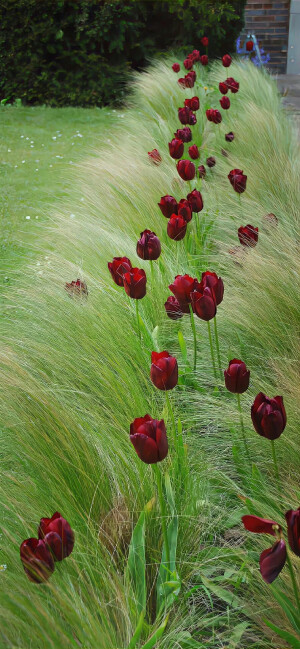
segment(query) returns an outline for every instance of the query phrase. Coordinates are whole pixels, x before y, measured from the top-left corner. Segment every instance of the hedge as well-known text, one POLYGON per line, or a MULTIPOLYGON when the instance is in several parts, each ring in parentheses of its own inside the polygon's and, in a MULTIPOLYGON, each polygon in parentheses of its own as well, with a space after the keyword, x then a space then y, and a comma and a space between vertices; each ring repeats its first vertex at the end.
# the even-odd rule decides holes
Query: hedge
POLYGON ((199 47, 201 38, 204 34, 210 37, 209 55, 216 56, 235 49, 235 40, 243 26, 243 13, 246 0, 215 1, 201 0, 119 0, 0 0, 0 99, 14 100, 20 97, 24 103, 34 104, 100 106, 116 101, 122 101, 131 68, 142 69, 153 55, 164 52, 170 48, 187 51, 191 48, 199 47))

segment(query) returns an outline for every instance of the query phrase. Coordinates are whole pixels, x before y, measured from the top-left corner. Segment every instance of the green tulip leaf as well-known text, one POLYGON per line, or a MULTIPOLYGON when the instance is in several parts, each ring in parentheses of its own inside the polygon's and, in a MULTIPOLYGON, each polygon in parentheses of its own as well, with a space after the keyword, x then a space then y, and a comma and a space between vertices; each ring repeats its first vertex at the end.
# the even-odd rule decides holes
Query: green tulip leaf
POLYGON ((178 333, 178 339, 184 363, 185 365, 187 362, 187 349, 184 337, 181 330, 179 330, 178 333))
POLYGON ((279 635, 279 637, 288 642, 293 649, 300 649, 300 640, 292 634, 286 631, 281 629, 271 622, 266 620, 264 620, 265 624, 279 635))
POLYGON ((125 580, 131 589, 132 597, 132 605, 138 616, 139 616, 145 611, 146 605, 146 576, 145 547, 145 511, 142 511, 132 533, 129 549, 128 559, 125 571, 125 580))
POLYGON ((166 617, 158 628, 154 633, 142 647, 141 649, 151 649, 156 645, 158 641, 162 636, 164 632, 167 625, 168 619, 168 614, 166 617))

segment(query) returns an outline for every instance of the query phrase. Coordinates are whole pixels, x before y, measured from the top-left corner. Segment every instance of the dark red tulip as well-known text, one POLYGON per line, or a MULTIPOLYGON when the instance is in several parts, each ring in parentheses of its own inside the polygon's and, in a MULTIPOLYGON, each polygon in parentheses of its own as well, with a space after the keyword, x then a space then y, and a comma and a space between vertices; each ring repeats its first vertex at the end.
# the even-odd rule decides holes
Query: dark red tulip
POLYGON ((255 228, 251 225, 249 224, 245 226, 241 226, 238 230, 238 236, 239 240, 242 245, 250 247, 254 247, 257 243, 258 239, 258 228, 255 228))
POLYGON ((226 83, 227 82, 220 82, 219 85, 219 89, 222 94, 225 95, 228 93, 228 87, 226 83))
POLYGON ((180 139, 184 142, 190 142, 192 139, 192 132, 190 128, 188 127, 184 127, 183 129, 179 129, 174 133, 175 137, 175 138, 180 139))
POLYGON ((228 132, 230 133, 225 134, 225 140, 228 142, 232 142, 234 139, 234 133, 232 132, 228 132))
POLYGON ((227 68, 228 67, 231 65, 232 59, 230 55, 229 54, 225 54, 222 58, 222 62, 223 66, 227 68))
POLYGON ((258 533, 269 534, 275 537, 282 530, 281 526, 276 522, 269 519, 265 519, 254 515, 246 515, 242 517, 242 521, 244 525, 245 529, 253 533, 258 533))
POLYGON ((162 213, 165 217, 169 219, 170 218, 172 214, 177 213, 177 202, 175 198, 169 195, 164 195, 166 196, 161 197, 160 201, 158 204, 162 213))
POLYGON ((170 156, 174 159, 179 159, 182 157, 184 150, 184 144, 182 140, 180 139, 175 138, 167 145, 169 146, 169 150, 170 156))
POLYGON ((230 100, 227 96, 223 96, 220 101, 220 106, 221 104, 222 109, 226 110, 230 108, 230 100))
POLYGON ((186 85, 186 81, 185 77, 183 78, 179 78, 178 80, 178 84, 179 84, 181 88, 185 88, 187 87, 186 85))
POLYGON ((208 57, 205 53, 205 55, 201 55, 200 60, 201 64, 204 66, 208 65, 208 57))
POLYGON ((177 164, 177 170, 181 178, 186 181, 192 180, 195 176, 195 164, 188 160, 180 160, 177 164))
POLYGON ((288 530, 288 539, 291 550, 300 558, 300 508, 297 510, 290 510, 286 512, 285 516, 287 524, 288 530))
POLYGON ((193 65, 193 59, 188 57, 188 58, 185 59, 183 63, 185 68, 185 69, 190 70, 192 69, 193 65))
POLYGON ((195 288, 191 293, 191 300, 193 312, 201 319, 208 321, 215 317, 216 313, 216 305, 214 297, 212 291, 208 287, 202 288, 201 284, 197 282, 195 288))
POLYGON ((207 109, 206 112, 207 120, 216 124, 221 123, 222 119, 222 116, 219 110, 215 109, 207 109))
POLYGON ((193 145, 188 148, 189 153, 190 157, 193 159, 198 159, 200 156, 199 150, 197 146, 195 145, 193 145))
POLYGON ((189 108, 193 111, 197 111, 199 109, 200 105, 199 98, 196 96, 190 99, 185 99, 185 103, 184 101, 185 106, 189 108))
POLYGON ((167 300, 164 305, 167 315, 170 319, 175 320, 179 319, 183 317, 183 313, 179 303, 177 299, 173 296, 169 296, 167 300))
POLYGON ((153 149, 150 153, 149 151, 148 154, 149 159, 153 164, 158 165, 161 163, 162 159, 160 154, 158 150, 157 149, 153 149))
POLYGON ((253 426, 258 434, 270 440, 275 440, 281 435, 286 425, 286 414, 282 396, 277 396, 271 399, 261 392, 256 397, 251 408, 251 415, 253 426))
POLYGON ((146 282, 147 280, 145 270, 136 268, 131 268, 130 271, 124 274, 124 287, 126 292, 131 298, 136 299, 141 299, 145 296, 146 292, 146 282))
POLYGON ((209 168, 211 168, 215 166, 216 162, 216 161, 215 157, 211 156, 207 158, 206 163, 209 168))
POLYGON ((271 584, 278 576, 283 568, 285 564, 287 555, 285 542, 282 539, 275 542, 273 546, 263 551, 260 556, 260 571, 263 578, 266 583, 271 584))
POLYGON ((170 238, 177 241, 181 240, 185 237, 187 226, 187 221, 183 217, 179 215, 173 214, 168 222, 167 229, 167 233, 170 238))
POLYGON ((137 418, 130 424, 130 439, 139 457, 144 463, 153 464, 164 460, 168 453, 168 442, 164 420, 156 420, 147 414, 143 417, 137 418))
POLYGON ((132 265, 130 261, 127 257, 114 257, 112 262, 108 262, 108 268, 111 274, 113 281, 119 286, 123 286, 124 282, 123 277, 124 273, 130 271, 132 265))
POLYGON ((68 522, 63 518, 59 512, 55 512, 51 518, 42 518, 40 521, 38 532, 39 539, 42 539, 45 543, 47 547, 49 547, 56 561, 60 561, 70 555, 73 549, 75 540, 75 535, 68 522))
POLYGON ((192 212, 196 212, 196 213, 200 212, 203 208, 203 201, 201 193, 197 190, 195 189, 187 195, 187 199, 191 206, 192 212))
POLYGON ((253 49, 254 44, 252 40, 250 40, 246 42, 246 50, 249 52, 251 52, 253 49))
POLYGON ((191 221, 192 217, 192 211, 190 202, 186 199, 181 199, 178 204, 178 216, 181 216, 187 223, 191 221))
POLYGON ((196 116, 190 108, 186 106, 185 106, 178 109, 178 117, 180 121, 183 125, 189 124, 190 125, 195 125, 197 121, 196 116))
POLYGON ((151 363, 150 378, 155 387, 161 390, 171 390, 178 384, 178 366, 176 358, 171 356, 168 352, 164 351, 159 353, 155 352, 152 352, 151 357, 151 363))
POLYGON ((184 83, 186 88, 193 88, 196 80, 196 72, 193 70, 191 70, 184 78, 184 83))
POLYGON ((178 301, 180 306, 183 313, 190 313, 189 306, 191 303, 191 293, 194 289, 196 284, 197 284, 197 280, 193 278, 186 274, 187 275, 177 275, 174 280, 173 284, 170 285, 169 288, 175 297, 178 301))
POLYGON ((226 387, 230 392, 240 394, 244 392, 248 389, 249 385, 250 376, 250 372, 243 361, 236 359, 232 359, 229 363, 228 369, 224 371, 225 383, 226 387))
POLYGON ((73 280, 72 282, 68 283, 65 284, 65 289, 69 294, 71 297, 78 296, 87 296, 88 292, 86 283, 78 278, 77 280, 73 280))
POLYGON ((222 302, 224 294, 224 287, 223 280, 215 273, 208 271, 202 273, 202 276, 200 284, 202 288, 209 287, 212 292, 217 306, 222 302))
POLYGON ((203 38, 202 36, 201 42, 204 47, 207 47, 209 43, 209 41, 208 37, 204 36, 203 38))
POLYGON ((43 540, 34 538, 30 538, 24 541, 23 541, 20 547, 20 557, 26 574, 29 580, 36 583, 42 583, 48 580, 55 568, 53 556, 43 540))
POLYGON ((161 244, 159 239, 154 232, 147 229, 141 233, 141 237, 137 243, 137 253, 140 258, 146 260, 157 260, 161 253, 161 244))
POLYGON ((172 66, 173 71, 177 73, 180 71, 180 65, 178 63, 174 63, 172 66))
POLYGON ((206 170, 204 165, 200 165, 198 168, 199 179, 200 178, 205 178, 206 174, 206 170))
POLYGON ((247 176, 243 174, 243 171, 239 169, 232 169, 228 175, 228 178, 233 188, 236 192, 240 194, 244 192, 246 188, 247 176))
POLYGON ((239 88, 239 84, 234 78, 230 77, 225 80, 225 84, 226 83, 229 90, 234 94, 235 94, 238 92, 239 88))
POLYGON ((194 49, 191 55, 192 59, 193 57, 194 62, 198 62, 200 59, 200 54, 199 50, 194 49))

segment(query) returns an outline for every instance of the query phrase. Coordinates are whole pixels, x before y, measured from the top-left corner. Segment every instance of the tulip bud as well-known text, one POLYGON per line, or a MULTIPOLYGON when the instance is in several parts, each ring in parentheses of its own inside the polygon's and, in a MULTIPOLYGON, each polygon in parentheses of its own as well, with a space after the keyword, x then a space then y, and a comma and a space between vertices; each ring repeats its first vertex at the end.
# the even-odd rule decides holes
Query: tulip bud
POLYGON ((196 116, 189 107, 185 106, 178 109, 178 117, 180 121, 183 125, 189 124, 190 125, 195 125, 197 121, 196 116))
POLYGON ((204 47, 207 47, 209 43, 209 41, 208 37, 204 36, 203 38, 202 36, 201 42, 204 47))
POLYGON ((184 64, 185 69, 190 70, 191 70, 193 66, 193 62, 192 58, 189 58, 189 57, 185 59, 183 64, 184 64))
POLYGON ((208 65, 208 56, 206 55, 201 55, 200 60, 201 64, 204 66, 208 65))
POLYGON ((198 213, 199 212, 203 209, 203 201, 201 193, 197 190, 195 189, 187 195, 187 199, 191 206, 192 212, 198 213))
POLYGON ((288 528, 288 539, 291 550, 300 558, 300 508, 297 510, 290 510, 286 512, 285 516, 288 528))
POLYGON ((48 580, 55 568, 53 556, 43 540, 41 540, 34 538, 30 538, 24 541, 23 541, 20 547, 20 557, 26 574, 29 580, 36 583, 42 583, 48 580))
POLYGON ((195 287, 191 294, 191 301, 193 312, 201 319, 208 321, 215 317, 216 313, 216 305, 214 297, 212 291, 207 287, 203 288, 200 283, 197 282, 195 287))
POLYGON ((187 227, 187 223, 185 219, 181 216, 173 214, 168 222, 167 229, 167 233, 170 238, 177 241, 182 240, 185 236, 187 227))
POLYGON ((194 70, 191 70, 184 78, 184 87, 189 88, 193 88, 196 80, 196 74, 194 70))
POLYGON ((184 78, 180 78, 178 79, 178 83, 181 88, 186 88, 186 81, 185 76, 184 78))
POLYGON ((174 63, 172 66, 173 71, 177 73, 180 71, 180 65, 178 63, 174 63))
POLYGON ((190 155, 191 159, 198 159, 200 156, 198 147, 195 145, 191 145, 188 150, 190 155))
POLYGON ((161 163, 162 159, 160 154, 158 150, 157 149, 153 149, 150 153, 149 151, 148 154, 149 159, 153 164, 158 165, 161 163))
POLYGON ((164 420, 157 421, 147 414, 143 417, 137 418, 130 424, 130 440, 134 447, 139 457, 144 463, 153 464, 164 460, 168 453, 168 442, 164 420))
POLYGON ((180 160, 177 164, 177 170, 181 178, 186 181, 192 180, 195 176, 195 167, 194 163, 193 163, 188 160, 180 160))
POLYGON ((209 168, 211 168, 215 166, 216 162, 216 161, 215 157, 211 156, 207 158, 206 163, 209 168))
POLYGON ((210 121, 216 124, 221 123, 222 119, 222 116, 218 109, 207 109, 206 111, 206 115, 209 122, 210 121))
POLYGON ((251 408, 251 415, 253 426, 258 434, 270 440, 275 440, 281 435, 286 425, 286 414, 282 397, 278 396, 271 398, 260 392, 256 397, 251 408))
POLYGON ((169 150, 170 156, 174 159, 179 159, 182 157, 184 150, 184 144, 181 139, 177 139, 175 138, 167 145, 169 146, 169 150))
POLYGON ((166 313, 169 318, 173 320, 175 320, 179 319, 183 317, 183 313, 181 309, 180 305, 177 299, 173 296, 169 296, 167 300, 164 305, 165 307, 166 313))
POLYGON ((160 353, 152 352, 151 357, 151 362, 150 379, 157 389, 162 390, 171 390, 178 384, 178 366, 176 358, 171 356, 168 352, 164 351, 160 353))
POLYGON ((211 271, 207 271, 202 273, 202 277, 200 283, 201 289, 207 287, 211 290, 215 300, 217 306, 222 302, 224 294, 224 287, 223 280, 215 273, 209 272, 211 271))
POLYGON ((170 218, 172 214, 176 213, 177 215, 177 202, 175 198, 169 195, 164 195, 166 196, 161 197, 160 201, 158 204, 162 213, 165 217, 169 219, 170 218))
POLYGON ((193 278, 186 274, 187 275, 177 275, 174 280, 173 284, 169 285, 169 288, 174 295, 178 301, 180 306, 183 313, 190 313, 189 306, 191 303, 191 293, 197 283, 197 280, 193 278))
POLYGON ((137 243, 137 253, 140 258, 146 260, 157 260, 161 253, 161 244, 159 239, 154 232, 146 229, 141 233, 141 237, 137 243))
POLYGON ((247 176, 243 174, 243 171, 239 169, 232 169, 228 175, 228 178, 233 188, 236 192, 240 194, 244 192, 246 189, 247 176))
POLYGON ((108 268, 111 274, 113 281, 119 286, 123 286, 124 284, 123 276, 125 272, 127 272, 131 269, 132 265, 130 261, 127 257, 114 257, 112 262, 108 262, 108 268))
POLYGON ((124 274, 124 288, 126 292, 131 298, 136 299, 141 299, 145 296, 146 292, 146 282, 147 280, 145 270, 136 268, 131 268, 130 271, 124 274))
POLYGON ((229 54, 225 54, 222 58, 222 62, 223 66, 227 68, 228 67, 231 65, 232 59, 230 55, 229 54))
POLYGON ((192 139, 192 132, 190 128, 188 127, 184 127, 183 129, 179 129, 174 133, 175 137, 176 138, 181 140, 184 142, 190 142, 192 139))
POLYGON ((234 133, 232 132, 228 132, 230 133, 225 134, 225 140, 228 142, 232 142, 234 139, 234 133))
POLYGON ((220 82, 219 85, 219 89, 222 94, 225 95, 228 93, 228 87, 226 83, 227 82, 220 82))
POLYGON ((260 571, 263 578, 266 583, 271 584, 278 576, 285 565, 287 553, 286 552, 286 545, 284 540, 277 540, 272 547, 265 550, 261 553, 260 558, 260 571))
POLYGON ((254 247, 257 243, 258 239, 258 228, 255 228, 251 225, 249 224, 245 226, 241 226, 238 230, 238 236, 239 240, 242 245, 250 247, 254 247))
POLYGON ((198 168, 199 179, 200 178, 205 178, 206 174, 206 170, 204 165, 200 165, 198 168))
POLYGON ((198 62, 200 59, 200 54, 199 50, 193 50, 193 52, 189 55, 191 59, 195 62, 198 62))
POLYGON ((232 359, 229 363, 228 369, 224 371, 225 383, 226 388, 231 392, 240 394, 244 392, 248 389, 249 385, 250 375, 250 371, 248 371, 244 362, 237 359, 232 359))
POLYGON ((181 216, 186 222, 187 223, 191 221, 192 217, 192 213, 191 206, 190 202, 186 199, 181 199, 178 204, 178 216, 181 216))
POLYGON ((197 111, 199 109, 200 105, 199 98, 195 96, 196 97, 194 97, 190 99, 185 99, 185 103, 184 101, 185 106, 189 108, 193 111, 197 111))
POLYGON ((39 539, 43 539, 46 545, 51 551, 54 557, 54 560, 59 561, 69 556, 73 550, 75 539, 74 533, 69 524, 61 515, 59 512, 55 512, 51 518, 41 518, 38 533, 39 539))
POLYGON ((246 42, 246 50, 249 52, 251 52, 253 49, 254 44, 252 40, 250 40, 246 42))
POLYGON ((226 110, 230 108, 230 100, 227 96, 223 96, 220 101, 220 104, 223 109, 226 110))
POLYGON ((238 92, 239 88, 239 84, 234 78, 230 77, 231 78, 227 78, 225 82, 226 83, 229 90, 234 94, 235 94, 238 92))
POLYGON ((65 284, 65 289, 68 293, 70 297, 87 297, 88 293, 87 287, 86 283, 78 278, 77 280, 73 280, 72 282, 68 283, 65 284))

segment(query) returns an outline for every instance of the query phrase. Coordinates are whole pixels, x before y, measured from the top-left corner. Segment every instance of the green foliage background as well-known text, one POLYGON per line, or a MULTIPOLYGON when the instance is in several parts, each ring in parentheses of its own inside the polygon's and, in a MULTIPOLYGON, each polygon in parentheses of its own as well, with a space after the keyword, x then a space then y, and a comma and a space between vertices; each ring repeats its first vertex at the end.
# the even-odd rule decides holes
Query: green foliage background
POLYGON ((189 48, 200 47, 200 39, 205 33, 211 40, 210 56, 219 56, 234 49, 235 40, 242 28, 245 0, 216 1, 200 0, 41 0, 0 0, 0 99, 7 98, 11 100, 21 98, 23 102, 33 104, 45 103, 52 106, 71 105, 104 105, 113 101, 122 101, 131 68, 140 69, 145 66, 150 57, 171 48, 182 49, 187 53, 189 48))

